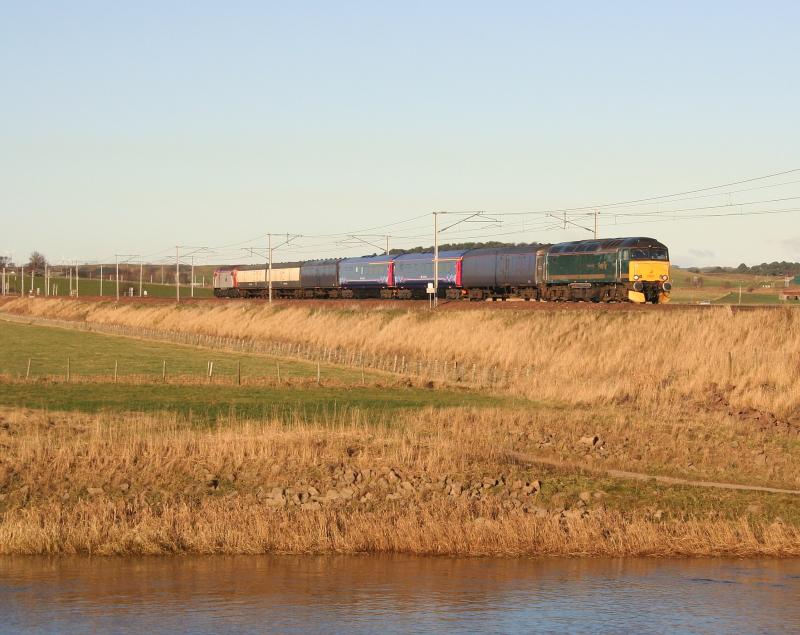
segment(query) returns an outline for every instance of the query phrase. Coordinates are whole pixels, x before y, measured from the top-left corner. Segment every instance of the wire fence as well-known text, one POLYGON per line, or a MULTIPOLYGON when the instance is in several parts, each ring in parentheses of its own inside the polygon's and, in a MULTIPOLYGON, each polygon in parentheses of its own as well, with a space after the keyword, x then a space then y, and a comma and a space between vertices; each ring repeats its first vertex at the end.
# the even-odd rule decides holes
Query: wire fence
MULTIPOLYGON (((426 359, 397 354, 384 354, 342 347, 320 347, 301 342, 269 341, 191 333, 179 331, 77 321, 16 315, 3 313, 2 319, 15 323, 63 328, 81 331, 136 338, 193 346, 232 353, 264 355, 277 358, 316 364, 318 382, 323 365, 343 367, 362 374, 360 382, 364 383, 364 373, 368 371, 411 377, 418 380, 485 388, 504 388, 531 375, 534 370, 532 366, 516 369, 509 369, 494 365, 482 365, 451 359, 426 359)), ((73 367, 66 368, 73 362, 64 362, 68 365, 60 375, 74 377, 73 367)), ((213 362, 209 362, 208 376, 214 378, 213 362)), ((113 377, 119 377, 124 370, 116 367, 113 377)), ((281 381, 281 368, 277 365, 275 376, 281 381)), ((239 365, 236 375, 241 383, 241 369, 239 365)), ((161 374, 166 377, 168 370, 165 364, 161 374)), ((30 364, 25 374, 30 377, 30 364)))

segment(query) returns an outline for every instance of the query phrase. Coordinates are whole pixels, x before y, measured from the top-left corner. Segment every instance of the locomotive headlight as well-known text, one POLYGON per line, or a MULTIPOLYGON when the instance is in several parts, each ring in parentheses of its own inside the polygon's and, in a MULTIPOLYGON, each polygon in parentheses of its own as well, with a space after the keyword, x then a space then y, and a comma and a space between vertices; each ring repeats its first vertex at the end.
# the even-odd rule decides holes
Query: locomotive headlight
POLYGON ((641 276, 638 274, 634 274, 633 278, 636 282, 637 281, 639 280, 641 276))
POLYGON ((668 280, 668 275, 663 275, 662 274, 661 279, 664 281, 668 280))

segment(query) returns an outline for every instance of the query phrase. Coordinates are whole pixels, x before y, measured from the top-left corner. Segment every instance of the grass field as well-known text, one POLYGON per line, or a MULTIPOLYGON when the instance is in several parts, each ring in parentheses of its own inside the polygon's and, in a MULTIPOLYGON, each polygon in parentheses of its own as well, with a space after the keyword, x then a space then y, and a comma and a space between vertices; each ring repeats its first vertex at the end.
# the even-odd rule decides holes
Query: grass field
MULTIPOLYGON (((236 376, 239 368, 244 382, 277 377, 279 363, 282 379, 316 377, 316 364, 277 359, 256 355, 227 353, 194 347, 56 328, 18 324, 0 320, 0 372, 17 377, 25 376, 29 358, 31 362, 30 378, 56 376, 65 377, 68 357, 72 377, 89 376, 113 377, 115 362, 119 378, 135 375, 138 381, 148 377, 161 381, 164 361, 168 377, 178 376, 199 381, 207 379, 209 361, 213 363, 213 377, 231 380, 236 376)), ((323 378, 355 383, 361 376, 359 372, 332 366, 324 366, 323 378)))
POLYGON ((800 311, 788 307, 735 313, 723 306, 701 311, 493 311, 490 307, 468 311, 433 312, 395 307, 364 308, 356 302, 323 308, 299 305, 270 306, 239 301, 175 306, 116 306, 112 303, 14 299, 2 301, 2 309, 13 313, 130 327, 156 328, 185 333, 297 344, 319 350, 333 347, 383 356, 403 356, 409 360, 453 362, 464 368, 493 369, 514 379, 508 385, 513 393, 539 401, 562 401, 575 404, 636 403, 640 408, 661 411, 711 399, 720 399, 733 408, 758 410, 782 418, 797 418, 800 411, 800 311))
POLYGON ((719 306, 704 311, 590 312, 441 312, 336 305, 329 308, 254 305, 243 302, 182 306, 133 306, 59 300, 3 301, 3 310, 104 324, 116 324, 287 342, 452 360, 507 369, 529 366, 533 372, 491 392, 473 387, 459 389, 385 373, 367 373, 362 387, 360 369, 322 365, 322 385, 316 384, 316 363, 281 360, 282 378, 278 383, 274 358, 56 328, 0 322, 0 553, 91 553, 95 554, 395 552, 448 555, 655 555, 800 556, 800 497, 790 494, 655 483, 651 476, 800 490, 800 344, 797 311, 765 309, 738 313, 719 306), (635 471, 644 481, 613 475, 613 470, 635 471), (210 359, 219 373, 214 382, 204 377, 210 359), (245 385, 233 382, 236 363, 240 363, 245 385), (118 362, 120 381, 112 383, 113 362, 118 362), (71 358, 71 381, 65 379, 66 356, 71 358), (161 383, 162 361, 167 360, 167 383, 161 383), (23 379, 30 357, 32 378, 23 379))
POLYGON ((257 355, 229 354, 192 347, 55 328, 0 322, 0 373, 15 380, 3 382, 0 394, 0 405, 53 410, 94 412, 101 411, 173 412, 208 420, 230 415, 251 418, 304 416, 315 420, 343 411, 358 409, 371 413, 372 417, 401 409, 463 405, 496 405, 515 400, 464 391, 438 390, 408 386, 372 373, 363 374, 367 385, 361 386, 361 372, 326 365, 320 368, 321 385, 316 384, 317 364, 282 360, 257 355), (207 361, 214 361, 215 379, 210 382, 207 377, 207 361), (24 381, 28 358, 32 361, 29 381, 24 381), (162 382, 163 361, 168 368, 167 383, 162 382), (243 385, 233 385, 240 367, 243 385), (118 383, 112 381, 115 361, 118 366, 118 383), (66 382, 67 357, 70 361, 70 383, 66 382))
POLYGON ((282 420, 325 421, 343 413, 356 412, 364 415, 371 425, 387 425, 399 410, 416 410, 427 407, 441 408, 459 406, 492 406, 520 403, 514 400, 472 393, 403 387, 336 387, 309 385, 249 386, 211 385, 85 383, 81 384, 2 383, 0 393, 0 405, 54 411, 100 412, 161 412, 174 413, 199 421, 216 421, 226 417, 260 420, 275 418, 282 420))
POLYGON ((739 304, 739 288, 742 287, 742 304, 755 305, 762 304, 771 305, 779 302, 778 297, 783 287, 783 278, 729 273, 693 273, 686 270, 673 267, 671 271, 673 286, 671 301, 675 303, 687 303, 710 302, 726 304, 739 304), (697 286, 692 283, 695 279, 701 284, 697 286))

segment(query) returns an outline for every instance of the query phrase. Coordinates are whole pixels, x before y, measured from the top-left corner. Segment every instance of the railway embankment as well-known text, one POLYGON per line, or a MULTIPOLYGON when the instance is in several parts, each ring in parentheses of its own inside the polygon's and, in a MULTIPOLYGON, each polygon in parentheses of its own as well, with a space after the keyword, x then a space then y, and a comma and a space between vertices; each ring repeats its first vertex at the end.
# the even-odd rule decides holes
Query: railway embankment
POLYGON ((475 311, 433 312, 383 306, 365 309, 356 304, 322 307, 293 304, 275 306, 239 301, 173 306, 33 298, 0 301, 0 311, 17 315, 69 321, 98 329, 125 329, 165 333, 190 343, 218 342, 243 349, 359 366, 370 360, 371 367, 398 374, 487 386, 500 384, 504 390, 532 398, 583 404, 632 402, 653 412, 720 397, 733 409, 764 412, 794 422, 800 414, 800 313, 791 309, 735 312, 726 307, 708 307, 709 311, 598 311, 496 312, 491 306, 475 311))

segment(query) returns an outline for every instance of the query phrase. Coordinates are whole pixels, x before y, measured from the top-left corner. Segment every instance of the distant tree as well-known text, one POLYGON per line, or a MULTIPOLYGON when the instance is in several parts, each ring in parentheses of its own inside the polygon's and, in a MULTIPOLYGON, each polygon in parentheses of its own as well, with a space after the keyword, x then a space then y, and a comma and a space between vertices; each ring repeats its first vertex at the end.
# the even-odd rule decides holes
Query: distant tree
POLYGON ((37 251, 31 253, 27 267, 30 270, 37 272, 43 272, 47 264, 47 260, 44 255, 37 251))
POLYGON ((10 257, 6 256, 0 256, 0 268, 4 267, 8 267, 9 268, 14 267, 14 264, 10 257))
POLYGON ((739 273, 747 273, 749 272, 749 268, 745 263, 741 263, 735 270, 739 273))
MULTIPOLYGON (((540 243, 509 243, 494 241, 489 241, 485 242, 446 243, 439 245, 440 251, 453 251, 484 248, 497 248, 520 247, 526 247, 536 249, 544 245, 540 243)), ((421 246, 405 249, 390 249, 390 255, 399 255, 411 253, 421 253, 435 251, 433 246, 426 247, 421 246)))

